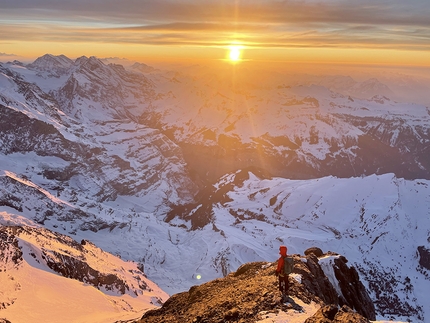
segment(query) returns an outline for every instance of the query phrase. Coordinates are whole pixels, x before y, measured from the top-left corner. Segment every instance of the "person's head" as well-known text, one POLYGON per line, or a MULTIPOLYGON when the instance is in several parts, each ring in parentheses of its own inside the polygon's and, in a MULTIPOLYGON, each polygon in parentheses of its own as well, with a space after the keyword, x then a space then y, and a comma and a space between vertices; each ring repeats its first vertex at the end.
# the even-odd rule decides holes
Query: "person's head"
POLYGON ((286 256, 287 254, 287 247, 285 245, 281 245, 279 249, 280 250, 279 254, 280 252, 281 256, 286 256))

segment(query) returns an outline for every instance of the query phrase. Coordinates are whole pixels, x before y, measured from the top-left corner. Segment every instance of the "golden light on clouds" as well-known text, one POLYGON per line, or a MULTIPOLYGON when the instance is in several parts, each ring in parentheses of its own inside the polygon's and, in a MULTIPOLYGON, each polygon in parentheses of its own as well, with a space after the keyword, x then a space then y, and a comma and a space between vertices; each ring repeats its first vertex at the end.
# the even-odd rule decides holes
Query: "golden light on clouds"
POLYGON ((363 0, 359 3, 339 0, 322 1, 308 0, 301 1, 285 0, 224 1, 214 0, 197 1, 149 0, 136 1, 130 0, 104 2, 101 9, 99 0, 64 0, 57 3, 55 7, 47 0, 18 1, 0 2, 0 57, 23 56, 35 58, 47 52, 74 57, 82 55, 103 57, 112 56, 146 60, 151 57, 158 60, 178 58, 217 60, 224 59, 230 62, 244 62, 244 48, 246 47, 246 60, 286 61, 337 62, 380 64, 380 63, 430 65, 430 25, 429 21, 430 9, 426 0, 393 0, 389 2, 370 0, 363 0))

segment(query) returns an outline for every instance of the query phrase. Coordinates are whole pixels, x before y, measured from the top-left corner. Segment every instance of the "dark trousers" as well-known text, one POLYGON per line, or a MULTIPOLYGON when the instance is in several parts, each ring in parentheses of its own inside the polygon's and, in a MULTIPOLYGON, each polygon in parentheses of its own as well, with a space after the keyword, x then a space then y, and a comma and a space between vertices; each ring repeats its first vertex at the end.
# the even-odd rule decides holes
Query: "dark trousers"
POLYGON ((280 275, 278 276, 279 280, 279 291, 280 289, 281 293, 286 294, 288 293, 289 285, 288 279, 288 275, 280 276, 280 275))

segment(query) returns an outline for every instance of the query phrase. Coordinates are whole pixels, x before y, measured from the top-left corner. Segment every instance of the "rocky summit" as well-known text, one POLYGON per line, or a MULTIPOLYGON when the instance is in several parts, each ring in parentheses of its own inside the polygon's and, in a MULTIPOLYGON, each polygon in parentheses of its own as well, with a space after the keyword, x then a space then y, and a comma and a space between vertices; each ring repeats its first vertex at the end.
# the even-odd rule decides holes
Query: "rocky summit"
POLYGON ((289 278, 290 287, 288 299, 283 298, 278 289, 278 279, 276 275, 276 263, 266 262, 257 262, 247 263, 225 277, 192 287, 186 292, 176 294, 169 298, 160 309, 150 310, 144 314, 139 323, 172 322, 196 322, 204 323, 227 322, 255 322, 262 321, 266 318, 286 313, 300 317, 308 323, 325 322, 368 322, 375 319, 375 309, 370 298, 359 279, 354 267, 349 267, 345 257, 332 253, 325 254, 318 258, 313 252, 305 256, 294 255, 294 269, 289 278), (331 270, 323 270, 327 262, 332 263, 331 270))

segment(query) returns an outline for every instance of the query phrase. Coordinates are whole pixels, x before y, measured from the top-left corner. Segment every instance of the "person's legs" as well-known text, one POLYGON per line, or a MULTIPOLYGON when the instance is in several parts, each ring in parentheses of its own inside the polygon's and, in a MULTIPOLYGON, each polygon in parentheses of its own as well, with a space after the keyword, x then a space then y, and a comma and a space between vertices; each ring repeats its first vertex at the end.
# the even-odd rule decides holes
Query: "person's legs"
POLYGON ((279 288, 280 292, 284 295, 287 295, 289 287, 288 276, 289 275, 284 275, 286 276, 279 276, 279 288))
POLYGON ((284 291, 284 277, 279 275, 278 277, 279 281, 279 290, 282 294, 284 291))
POLYGON ((286 297, 288 294, 289 288, 289 284, 288 275, 285 275, 284 278, 284 291, 283 293, 286 297))

